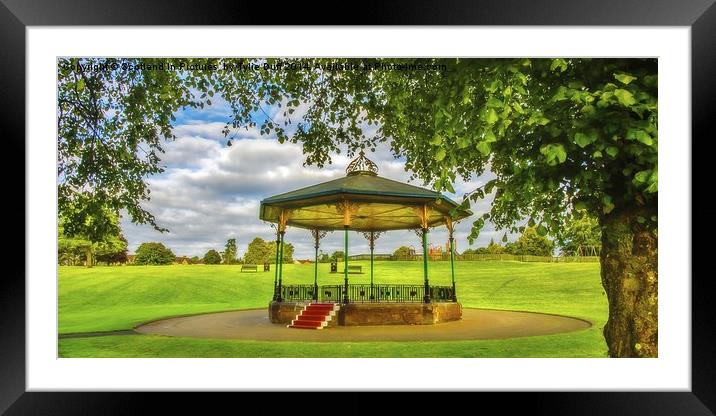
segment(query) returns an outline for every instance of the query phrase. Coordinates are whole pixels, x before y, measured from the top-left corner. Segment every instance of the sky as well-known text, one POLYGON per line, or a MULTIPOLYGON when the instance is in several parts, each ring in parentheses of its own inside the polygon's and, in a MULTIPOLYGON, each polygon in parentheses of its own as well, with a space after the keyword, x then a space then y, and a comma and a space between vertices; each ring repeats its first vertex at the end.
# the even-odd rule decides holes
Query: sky
MULTIPOLYGON (((344 176, 346 167, 350 160, 345 154, 332 154, 332 164, 320 168, 302 165, 305 161, 300 144, 279 143, 273 135, 262 136, 257 129, 235 131, 233 146, 227 146, 222 130, 230 112, 228 104, 216 95, 212 105, 203 109, 188 109, 177 112, 174 133, 177 138, 163 145, 165 150, 160 163, 165 169, 163 173, 148 178, 151 200, 142 203, 143 207, 156 216, 157 224, 170 230, 162 234, 150 226, 133 224, 127 215, 122 216, 122 228, 132 254, 142 242, 162 242, 178 256, 203 256, 210 248, 223 252, 227 239, 236 238, 239 257, 244 254, 250 241, 257 237, 267 240, 275 239, 274 229, 259 219, 260 200, 271 196, 344 176)), ((365 155, 377 164, 379 176, 429 188, 419 180, 409 181, 410 173, 405 170, 404 160, 394 157, 386 144, 365 155)), ((413 231, 391 231, 380 236, 376 244, 375 253, 391 253, 401 245, 420 247, 420 241, 413 231)), ((459 252, 469 248, 467 238, 474 220, 489 209, 493 194, 471 206, 474 215, 458 223, 455 231, 456 245, 459 252)), ((295 259, 309 259, 314 257, 313 239, 307 230, 289 227, 284 238, 295 247, 295 259)), ((494 176, 490 172, 454 184, 455 194, 444 194, 457 202, 462 201, 462 195, 482 185, 494 176)), ((349 254, 364 254, 369 252, 367 241, 360 233, 349 233, 349 254)), ((321 250, 327 253, 343 249, 342 233, 333 232, 321 241, 321 250)), ((504 232, 495 230, 491 223, 487 223, 473 247, 486 246, 492 237, 499 242, 504 232)), ((429 244, 444 245, 448 239, 445 227, 437 227, 429 235, 429 244)), ((277 109, 268 111, 278 123, 281 113, 277 109)), ((365 132, 372 135, 376 126, 365 126, 365 132)))

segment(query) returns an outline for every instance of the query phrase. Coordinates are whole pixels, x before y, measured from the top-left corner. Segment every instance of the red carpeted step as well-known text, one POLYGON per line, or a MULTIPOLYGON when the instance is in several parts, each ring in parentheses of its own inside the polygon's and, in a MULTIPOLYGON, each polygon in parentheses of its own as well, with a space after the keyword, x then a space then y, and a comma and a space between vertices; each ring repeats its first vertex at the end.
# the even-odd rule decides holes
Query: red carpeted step
POLYGON ((330 319, 331 314, 334 310, 336 304, 330 303, 311 303, 302 310, 288 327, 302 329, 319 329, 323 328, 325 323, 330 319))
POLYGON ((306 310, 302 311, 300 316, 309 316, 324 317, 330 314, 330 311, 316 310, 306 310))

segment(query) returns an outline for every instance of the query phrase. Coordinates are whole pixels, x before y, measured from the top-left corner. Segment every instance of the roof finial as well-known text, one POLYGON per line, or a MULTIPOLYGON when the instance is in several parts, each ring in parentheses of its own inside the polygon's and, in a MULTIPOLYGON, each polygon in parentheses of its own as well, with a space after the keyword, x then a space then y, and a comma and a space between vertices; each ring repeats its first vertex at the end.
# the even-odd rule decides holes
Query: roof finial
POLYGON ((378 169, 377 165, 366 157, 364 152, 365 151, 361 150, 356 158, 350 162, 346 169, 347 176, 360 175, 366 175, 377 176, 378 169))

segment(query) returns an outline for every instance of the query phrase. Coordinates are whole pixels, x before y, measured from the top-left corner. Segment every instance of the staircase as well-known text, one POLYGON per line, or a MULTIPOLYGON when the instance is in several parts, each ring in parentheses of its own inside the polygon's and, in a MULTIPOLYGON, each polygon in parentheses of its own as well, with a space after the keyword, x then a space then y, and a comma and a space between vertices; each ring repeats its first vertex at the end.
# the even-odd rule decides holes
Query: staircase
POLYGON ((308 329, 322 329, 327 326, 329 321, 331 321, 340 307, 338 304, 330 303, 309 303, 296 317, 288 326, 289 328, 308 329))

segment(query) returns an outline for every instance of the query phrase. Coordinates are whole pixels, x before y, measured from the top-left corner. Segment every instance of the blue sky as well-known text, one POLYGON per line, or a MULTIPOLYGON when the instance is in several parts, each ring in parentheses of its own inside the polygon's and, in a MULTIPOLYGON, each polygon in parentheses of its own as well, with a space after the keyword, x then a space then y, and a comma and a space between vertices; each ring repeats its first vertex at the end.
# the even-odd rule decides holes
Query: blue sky
MULTIPOLYGON (((177 140, 164 144, 165 151, 161 162, 166 171, 149 179, 151 200, 142 205, 154 214, 159 225, 169 229, 169 233, 160 233, 145 225, 133 225, 125 214, 122 220, 122 227, 132 253, 143 242, 153 241, 162 242, 173 250, 176 255, 201 256, 209 249, 223 250, 227 239, 236 238, 240 257, 244 253, 249 242, 256 236, 273 240, 272 228, 258 218, 260 200, 270 196, 344 176, 346 166, 350 161, 344 153, 332 155, 332 164, 321 169, 303 165, 304 159, 300 144, 285 143, 280 145, 274 136, 261 136, 256 129, 237 130, 233 146, 226 146, 226 139, 221 131, 230 113, 229 105, 216 94, 211 105, 200 110, 190 109, 177 112, 174 130, 177 140)), ((378 165, 380 176, 424 187, 422 182, 408 180, 410 173, 405 171, 404 160, 395 158, 386 145, 367 155, 378 165)), ((391 253, 401 245, 419 246, 420 242, 412 231, 395 231, 382 235, 376 246, 376 253, 391 253)), ((295 258, 313 258, 313 242, 307 230, 289 228, 285 239, 295 246, 295 258)), ((471 207, 476 215, 461 222, 455 229, 458 252, 468 248, 467 238, 473 220, 480 214, 488 210, 492 199, 492 195, 471 207)), ((446 194, 457 202, 462 201, 462 195, 489 180, 491 173, 455 183, 456 194, 446 194)), ((339 234, 334 233, 323 239, 321 250, 329 253, 342 248, 343 240, 339 234)), ((492 237, 498 242, 504 232, 495 231, 492 224, 487 224, 474 246, 486 245, 492 237)), ((361 234, 350 233, 350 251, 355 254, 368 253, 368 246, 361 234)), ((443 226, 430 233, 430 244, 443 245, 447 240, 447 234, 443 226)), ((281 115, 276 109, 269 109, 272 118, 279 122, 281 115)), ((365 131, 369 134, 374 131, 375 126, 366 126, 365 131)), ((300 109, 294 116, 300 116, 300 109)))

